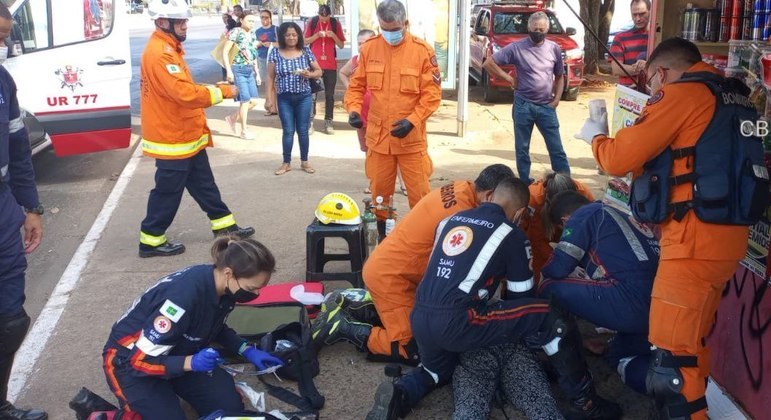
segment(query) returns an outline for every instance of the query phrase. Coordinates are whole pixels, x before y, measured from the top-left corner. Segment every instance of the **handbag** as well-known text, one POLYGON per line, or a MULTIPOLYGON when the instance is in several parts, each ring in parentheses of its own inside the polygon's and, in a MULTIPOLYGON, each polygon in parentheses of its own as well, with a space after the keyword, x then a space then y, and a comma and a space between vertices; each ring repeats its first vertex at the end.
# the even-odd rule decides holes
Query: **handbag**
MULTIPOLYGON (((313 94, 315 94, 324 90, 324 86, 322 80, 320 79, 309 79, 310 86, 312 95, 313 94)), ((306 57, 308 59, 309 65, 310 67, 310 59, 304 49, 303 53, 306 57)))
MULTIPOLYGON (((214 48, 210 53, 212 57, 221 67, 225 67, 225 64, 222 59, 222 54, 224 47, 228 40, 227 36, 224 33, 214 48)), ((238 48, 234 45, 229 52, 229 60, 232 65, 233 61, 237 52, 238 52, 238 48)))

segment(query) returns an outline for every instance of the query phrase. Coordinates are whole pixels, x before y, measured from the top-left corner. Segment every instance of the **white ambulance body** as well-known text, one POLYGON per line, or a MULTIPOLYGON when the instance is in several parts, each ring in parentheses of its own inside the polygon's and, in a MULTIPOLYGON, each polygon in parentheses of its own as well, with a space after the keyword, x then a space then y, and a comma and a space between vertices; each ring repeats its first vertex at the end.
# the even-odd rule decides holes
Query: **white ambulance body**
POLYGON ((131 127, 130 98, 131 60, 125 0, 2 0, 8 3, 15 22, 10 39, 6 42, 9 48, 8 57, 3 64, 13 76, 18 88, 19 105, 27 112, 26 120, 34 152, 38 152, 52 143, 57 156, 61 156, 128 147, 131 127))

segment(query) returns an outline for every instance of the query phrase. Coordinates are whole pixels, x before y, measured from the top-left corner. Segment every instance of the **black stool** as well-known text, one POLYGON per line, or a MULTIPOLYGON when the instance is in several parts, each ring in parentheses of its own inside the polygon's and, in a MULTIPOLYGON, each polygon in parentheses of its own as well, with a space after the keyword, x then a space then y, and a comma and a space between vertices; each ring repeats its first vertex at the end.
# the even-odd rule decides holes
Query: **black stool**
POLYGON ((311 282, 334 280, 347 280, 354 288, 364 288, 362 274, 363 263, 367 255, 367 249, 365 239, 366 232, 362 223, 355 225, 348 225, 334 224, 324 225, 316 219, 306 228, 306 281, 311 282), (338 254, 326 253, 325 246, 325 238, 338 237, 344 239, 348 246, 348 253, 338 254), (324 267, 328 261, 349 261, 351 266, 351 272, 325 273, 324 267))

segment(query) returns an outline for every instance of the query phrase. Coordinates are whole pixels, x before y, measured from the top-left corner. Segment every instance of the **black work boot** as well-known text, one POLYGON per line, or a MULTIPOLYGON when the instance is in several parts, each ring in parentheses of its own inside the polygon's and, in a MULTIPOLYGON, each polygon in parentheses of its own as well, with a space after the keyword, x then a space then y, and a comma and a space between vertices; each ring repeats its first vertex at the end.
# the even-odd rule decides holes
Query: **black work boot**
POLYGON ((375 394, 373 407, 366 416, 366 420, 393 420, 404 417, 409 411, 409 405, 406 399, 406 393, 395 381, 389 380, 380 384, 377 389, 375 394))
POLYGON ((145 245, 140 243, 139 248, 139 257, 144 258, 160 256, 172 256, 181 254, 185 252, 185 246, 180 243, 173 243, 168 241, 160 245, 156 246, 145 245))
POLYGON ((118 410, 118 408, 101 397, 84 387, 83 387, 69 403, 70 408, 75 411, 77 420, 87 420, 93 412, 118 410))
POLYGON ((233 225, 228 227, 212 231, 215 238, 220 236, 235 235, 242 239, 250 237, 255 234, 255 229, 251 227, 240 227, 237 225, 233 225))
POLYGON ((48 417, 46 412, 39 410, 30 409, 28 410, 16 408, 10 402, 6 401, 0 404, 0 420, 46 420, 48 417))
POLYGON ((321 306, 321 312, 330 312, 339 306, 352 320, 362 322, 372 325, 380 325, 380 320, 375 308, 374 303, 370 294, 366 289, 356 288, 350 288, 346 289, 338 289, 328 294, 325 298, 321 306))
POLYGON ((591 379, 586 382, 585 387, 578 396, 570 399, 570 404, 565 414, 566 420, 582 420, 587 419, 610 420, 620 419, 622 415, 622 411, 619 405, 603 398, 597 395, 594 389, 591 379))
POLYGON ((345 313, 339 306, 330 311, 323 311, 317 315, 312 326, 312 337, 315 348, 319 350, 323 344, 330 345, 343 340, 348 341, 356 346, 358 350, 365 351, 372 326, 368 324, 352 321, 345 313))

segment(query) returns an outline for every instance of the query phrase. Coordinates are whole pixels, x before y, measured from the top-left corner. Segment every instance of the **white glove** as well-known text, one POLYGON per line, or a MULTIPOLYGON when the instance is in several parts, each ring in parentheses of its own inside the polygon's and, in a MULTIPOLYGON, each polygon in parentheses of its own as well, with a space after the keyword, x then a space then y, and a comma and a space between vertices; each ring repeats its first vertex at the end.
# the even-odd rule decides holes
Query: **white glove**
POLYGON ((593 139, 596 135, 603 134, 607 136, 609 132, 608 125, 607 116, 607 112, 601 114, 601 117, 599 121, 592 120, 591 118, 586 119, 580 133, 575 135, 574 137, 585 141, 591 145, 593 139))

